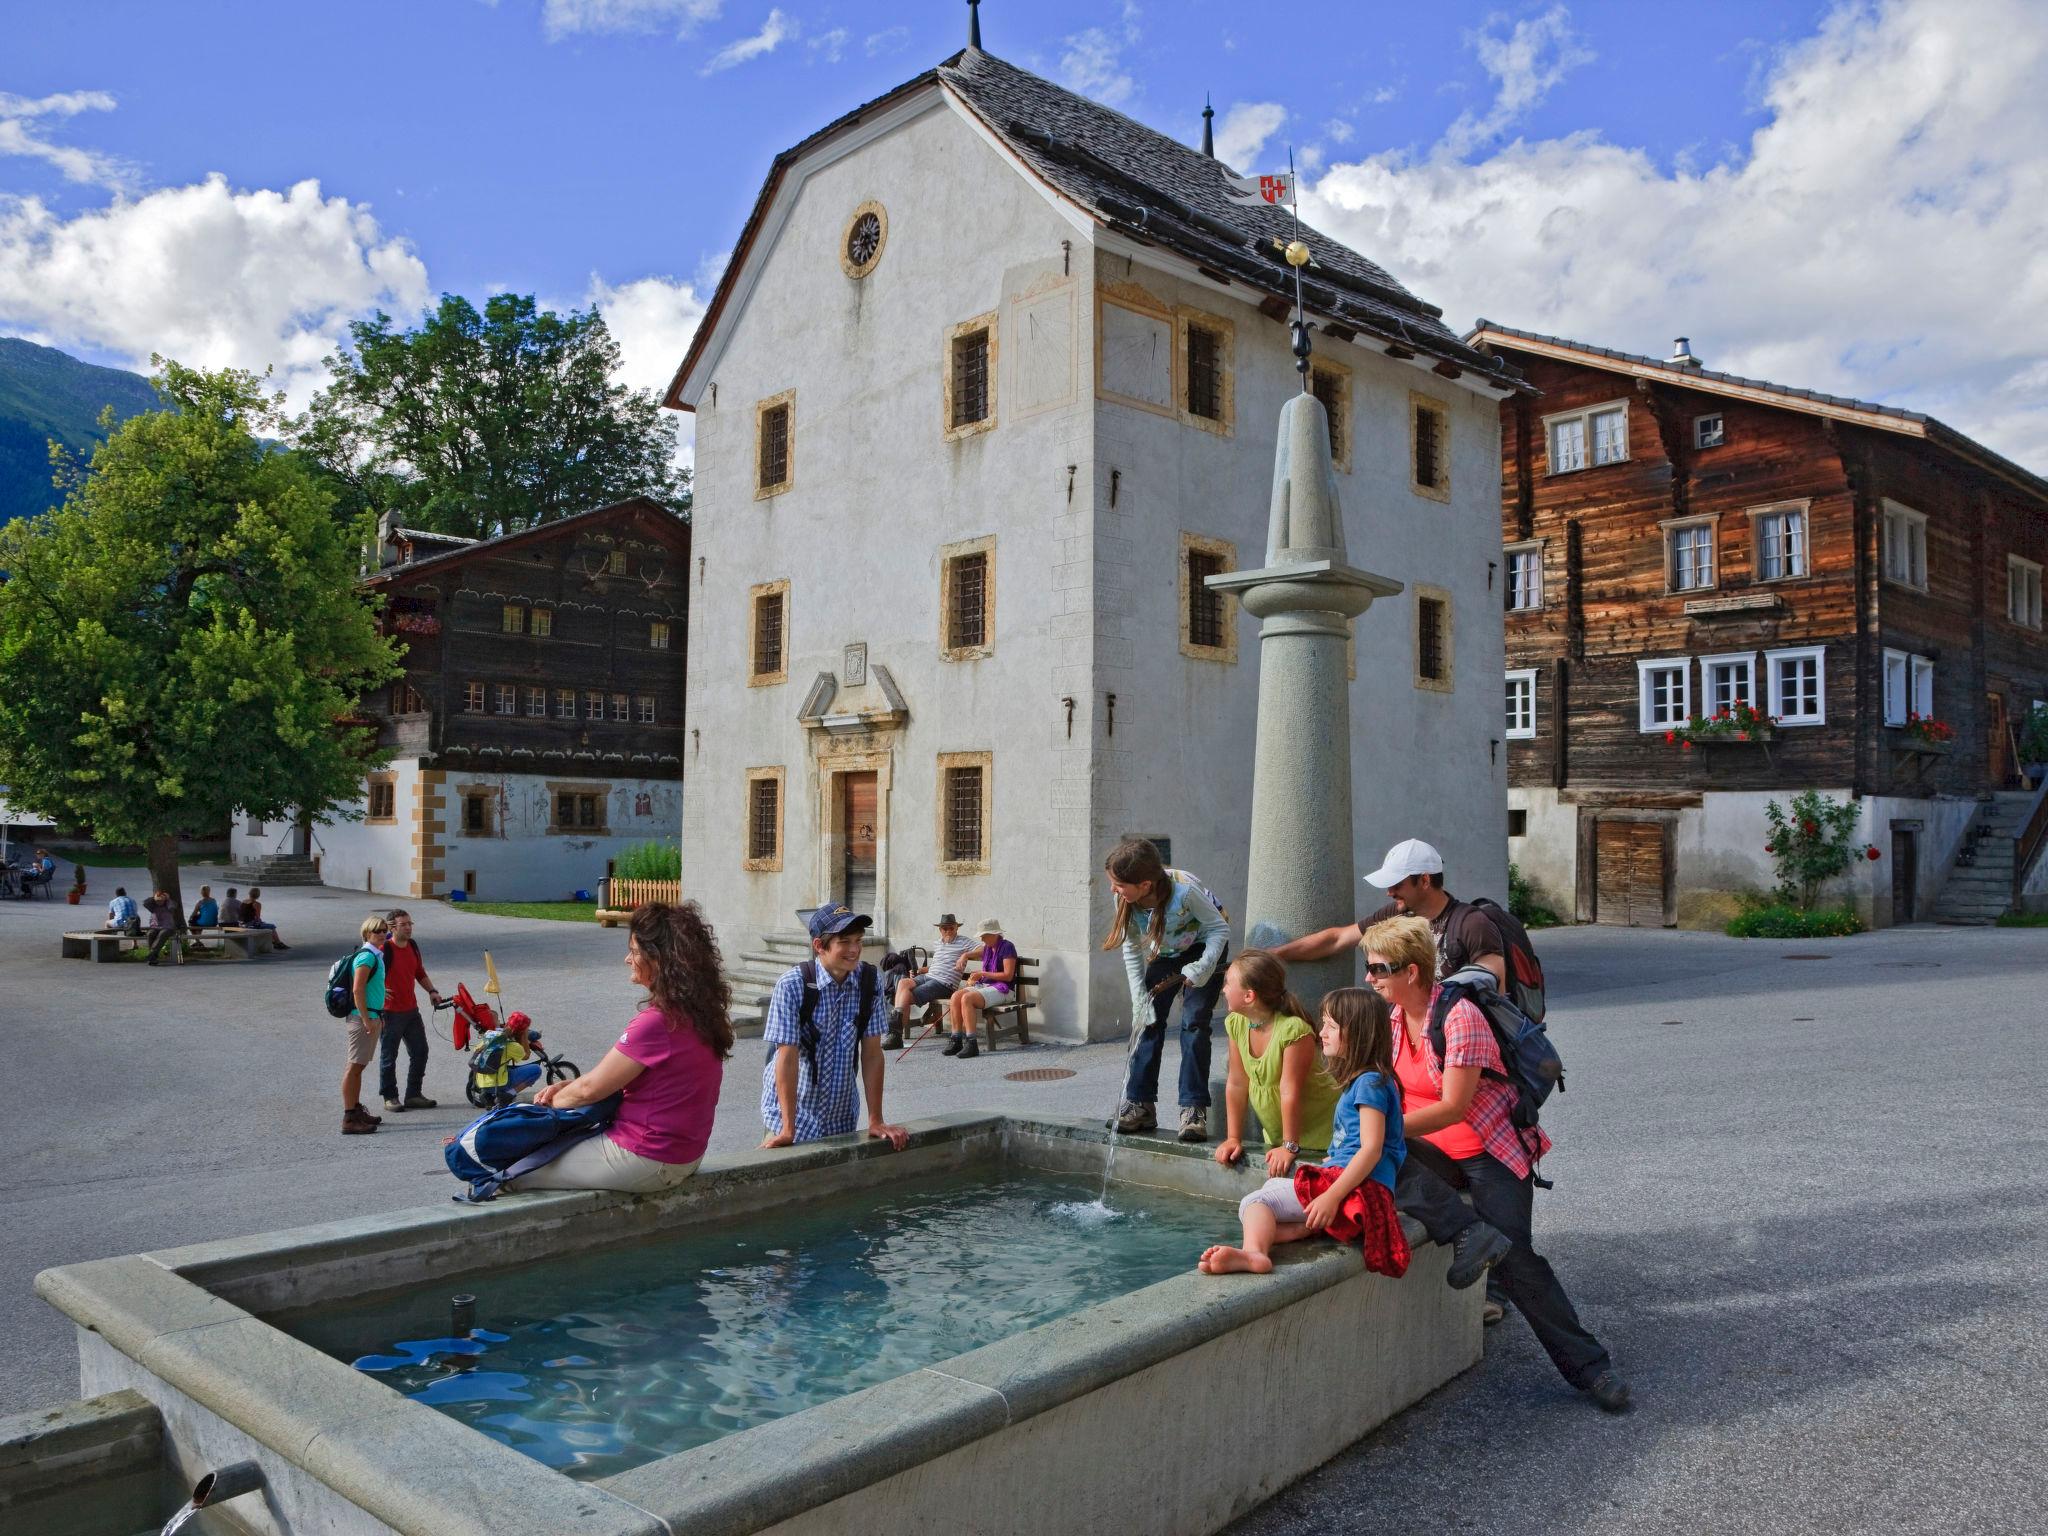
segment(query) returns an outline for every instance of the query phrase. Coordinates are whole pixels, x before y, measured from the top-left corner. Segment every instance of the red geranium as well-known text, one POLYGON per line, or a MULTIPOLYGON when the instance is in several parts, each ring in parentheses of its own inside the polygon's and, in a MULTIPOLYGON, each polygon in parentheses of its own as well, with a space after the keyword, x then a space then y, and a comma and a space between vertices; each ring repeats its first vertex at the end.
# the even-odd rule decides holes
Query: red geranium
POLYGON ((1878 861, 1881 857, 1881 852, 1876 846, 1872 845, 1866 848, 1866 858, 1871 861, 1878 861))

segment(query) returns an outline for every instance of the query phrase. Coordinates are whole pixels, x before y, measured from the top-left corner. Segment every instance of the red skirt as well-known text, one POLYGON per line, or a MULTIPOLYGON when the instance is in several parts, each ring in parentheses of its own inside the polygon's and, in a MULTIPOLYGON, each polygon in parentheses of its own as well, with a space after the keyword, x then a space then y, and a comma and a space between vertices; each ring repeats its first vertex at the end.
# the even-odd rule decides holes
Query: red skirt
MULTIPOLYGON (((1360 1242, 1366 1268, 1397 1279, 1405 1274, 1412 1256, 1389 1190, 1377 1180, 1369 1178, 1348 1196, 1336 1216, 1324 1231, 1339 1242, 1360 1242)), ((1295 1192, 1304 1208, 1335 1183, 1344 1171, 1338 1166, 1304 1165, 1294 1172, 1295 1192)))

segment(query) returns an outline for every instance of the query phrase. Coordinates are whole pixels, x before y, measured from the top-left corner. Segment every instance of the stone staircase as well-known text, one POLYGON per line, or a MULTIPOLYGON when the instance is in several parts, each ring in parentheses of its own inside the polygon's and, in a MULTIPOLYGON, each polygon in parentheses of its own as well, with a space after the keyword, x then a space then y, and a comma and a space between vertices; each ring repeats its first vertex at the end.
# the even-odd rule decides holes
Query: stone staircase
POLYGON ((267 854, 257 858, 233 864, 226 870, 226 878, 241 886, 255 885, 261 888, 295 886, 317 886, 323 883, 314 861, 308 856, 280 854, 267 854))
POLYGON ((2033 798, 2027 791, 2001 792, 1985 798, 1934 908, 1934 921, 1950 925, 1987 925, 2011 910, 2016 842, 2033 798))

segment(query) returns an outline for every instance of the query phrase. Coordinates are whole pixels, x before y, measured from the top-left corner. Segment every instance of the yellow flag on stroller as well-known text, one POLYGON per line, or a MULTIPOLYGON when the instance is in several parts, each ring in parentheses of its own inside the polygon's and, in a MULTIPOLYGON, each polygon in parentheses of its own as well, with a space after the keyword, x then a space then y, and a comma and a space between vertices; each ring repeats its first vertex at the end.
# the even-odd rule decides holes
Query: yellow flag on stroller
POLYGON ((502 991, 497 973, 490 953, 487 949, 483 954, 483 961, 488 979, 483 989, 487 994, 502 995, 502 991))

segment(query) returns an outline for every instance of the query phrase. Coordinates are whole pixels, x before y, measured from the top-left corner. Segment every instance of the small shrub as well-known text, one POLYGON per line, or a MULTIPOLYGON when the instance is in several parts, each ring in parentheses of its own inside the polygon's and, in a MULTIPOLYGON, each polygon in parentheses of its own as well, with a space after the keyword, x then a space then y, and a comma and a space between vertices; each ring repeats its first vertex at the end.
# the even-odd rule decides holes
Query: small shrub
POLYGON ((1784 902, 1768 902, 1760 904, 1745 903, 1745 909, 1727 924, 1726 933, 1737 938, 1823 938, 1849 936, 1863 931, 1863 924, 1854 911, 1846 907, 1814 910, 1803 909, 1784 902))
POLYGON ((1996 918, 1996 926, 2011 928, 2025 928, 2048 927, 2048 912, 2009 912, 1996 918))
POLYGON ((1533 887, 1521 873, 1517 865, 1511 862, 1508 868, 1509 911, 1528 928, 1559 926, 1564 921, 1558 914, 1540 901, 1533 887))
POLYGON ((677 841, 654 840, 627 846, 614 860, 613 877, 624 880, 674 880, 680 878, 680 847, 677 841))
POLYGON ((1789 811, 1774 799, 1767 802, 1765 812, 1771 835, 1764 851, 1772 855, 1779 881, 1779 892, 1785 904, 1811 909, 1820 886, 1843 873, 1856 856, 1876 860, 1881 854, 1873 845, 1852 852, 1851 841, 1860 813, 1855 803, 1839 803, 1811 789, 1794 798, 1789 811))

